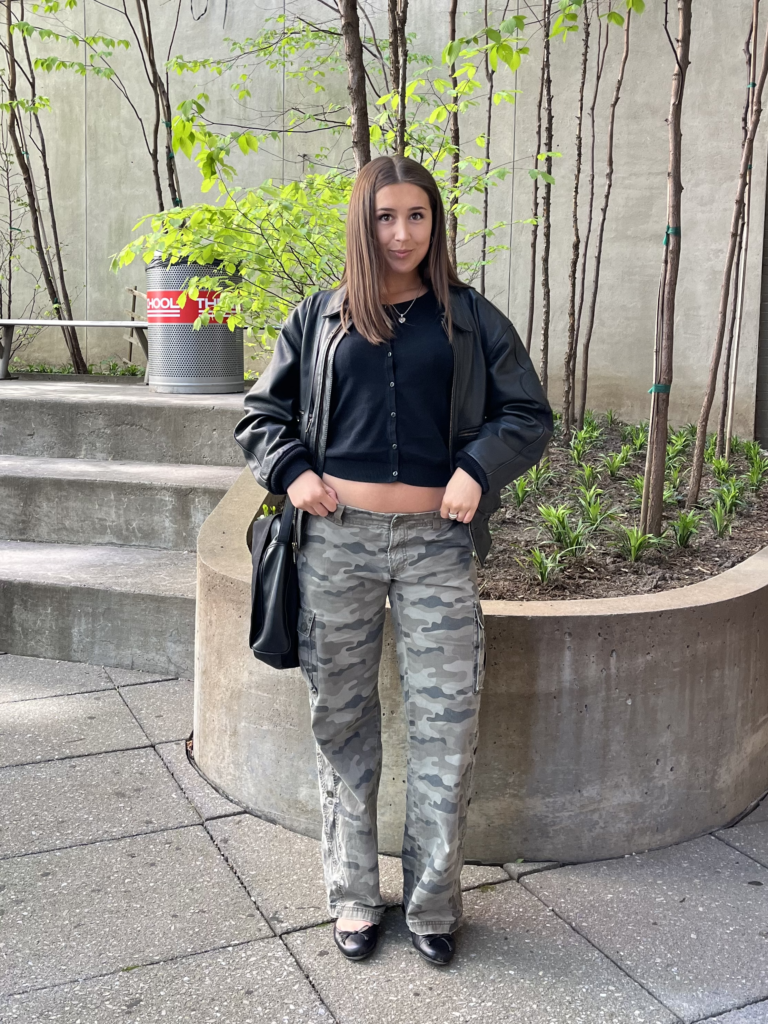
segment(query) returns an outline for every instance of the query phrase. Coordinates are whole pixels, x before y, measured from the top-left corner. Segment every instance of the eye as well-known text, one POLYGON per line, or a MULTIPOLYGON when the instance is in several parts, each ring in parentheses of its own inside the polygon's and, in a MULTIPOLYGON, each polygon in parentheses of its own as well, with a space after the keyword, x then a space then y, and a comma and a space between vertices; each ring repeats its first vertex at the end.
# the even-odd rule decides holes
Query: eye
POLYGON ((378 215, 378 219, 379 221, 383 221, 387 219, 390 219, 391 215, 388 213, 383 213, 378 215))
POLYGON ((423 220, 424 218, 424 214, 420 212, 416 212, 411 216, 415 219, 419 220, 423 220))

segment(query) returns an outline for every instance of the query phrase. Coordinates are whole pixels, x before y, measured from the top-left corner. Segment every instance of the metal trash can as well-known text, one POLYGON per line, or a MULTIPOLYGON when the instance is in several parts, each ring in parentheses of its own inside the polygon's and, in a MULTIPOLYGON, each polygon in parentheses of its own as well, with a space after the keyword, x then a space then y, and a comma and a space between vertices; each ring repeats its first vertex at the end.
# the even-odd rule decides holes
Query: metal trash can
POLYGON ((149 357, 149 383, 152 390, 167 393, 216 394, 244 391, 244 368, 243 333, 240 327, 231 332, 226 322, 217 323, 213 320, 196 331, 192 325, 202 310, 215 304, 216 293, 201 290, 197 300, 188 299, 183 308, 176 303, 190 278, 212 276, 218 272, 218 267, 180 262, 171 265, 157 256, 147 267, 147 310, 149 357))

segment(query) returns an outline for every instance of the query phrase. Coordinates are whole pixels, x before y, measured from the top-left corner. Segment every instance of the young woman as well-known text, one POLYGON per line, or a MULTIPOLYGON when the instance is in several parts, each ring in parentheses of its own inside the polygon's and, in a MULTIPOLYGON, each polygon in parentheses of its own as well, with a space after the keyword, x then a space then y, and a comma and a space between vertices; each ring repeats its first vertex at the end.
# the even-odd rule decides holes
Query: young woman
POLYGON ((246 414, 234 432, 259 483, 274 494, 287 493, 297 510, 297 560, 301 601, 299 629, 300 662, 309 693, 320 780, 323 863, 336 944, 345 956, 358 961, 374 951, 384 907, 379 888, 376 810, 381 763, 380 712, 377 684, 386 598, 390 602, 409 730, 406 821, 402 854, 405 914, 415 948, 433 964, 449 963, 462 913, 460 873, 485 661, 484 620, 478 595, 475 558, 482 564, 491 545, 487 519, 500 504, 500 489, 540 460, 552 432, 552 412, 515 328, 498 309, 458 279, 448 259, 444 212, 436 182, 420 164, 402 157, 380 157, 360 170, 351 197, 347 224, 346 267, 340 287, 308 297, 290 315, 276 343, 271 364, 245 398, 246 414))

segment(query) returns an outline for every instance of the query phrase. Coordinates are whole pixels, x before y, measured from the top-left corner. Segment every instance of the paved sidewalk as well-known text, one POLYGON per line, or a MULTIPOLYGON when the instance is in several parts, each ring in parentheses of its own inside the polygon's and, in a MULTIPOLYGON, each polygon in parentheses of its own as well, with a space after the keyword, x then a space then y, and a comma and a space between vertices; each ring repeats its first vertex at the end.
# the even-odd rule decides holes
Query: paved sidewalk
POLYGON ((662 851, 584 865, 513 865, 465 868, 466 918, 452 967, 442 971, 425 964, 411 947, 397 905, 401 882, 399 860, 383 858, 382 873, 386 897, 392 903, 377 954, 363 964, 346 963, 334 948, 326 910, 318 844, 247 814, 206 785, 187 760, 184 741, 192 729, 193 683, 122 670, 2 655, 0 664, 0 1021, 106 1024, 123 1020, 145 1024, 171 1019, 178 1024, 326 1024, 659 1024, 716 1020, 720 1024, 768 1024, 768 801, 734 828, 662 851))

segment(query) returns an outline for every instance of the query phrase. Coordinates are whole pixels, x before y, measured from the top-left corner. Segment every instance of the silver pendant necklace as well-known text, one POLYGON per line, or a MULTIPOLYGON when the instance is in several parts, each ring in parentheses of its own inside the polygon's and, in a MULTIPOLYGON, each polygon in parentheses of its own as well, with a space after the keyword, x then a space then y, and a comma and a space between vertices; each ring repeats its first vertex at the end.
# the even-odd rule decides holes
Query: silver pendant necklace
POLYGON ((401 313, 395 309, 394 304, 391 305, 400 323, 403 324, 406 322, 406 318, 407 314, 420 296, 420 293, 412 301, 408 307, 405 311, 401 313))

